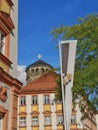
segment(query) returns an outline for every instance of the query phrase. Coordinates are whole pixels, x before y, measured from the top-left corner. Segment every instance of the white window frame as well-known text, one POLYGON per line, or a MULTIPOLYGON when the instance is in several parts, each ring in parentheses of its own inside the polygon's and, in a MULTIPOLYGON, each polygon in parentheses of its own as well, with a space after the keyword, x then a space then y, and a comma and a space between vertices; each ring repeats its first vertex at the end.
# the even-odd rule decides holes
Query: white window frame
POLYGON ((32 116, 32 126, 38 126, 39 122, 38 121, 38 116, 32 116))
POLYGON ((20 117, 20 126, 26 126, 26 117, 20 117))
POLYGON ((71 124, 76 124, 76 115, 74 113, 71 117, 71 124))
POLYGON ((44 95, 44 104, 49 104, 50 103, 50 99, 49 95, 44 95))
POLYGON ((25 96, 21 96, 20 99, 20 105, 26 105, 26 97, 25 96))
POLYGON ((62 125, 63 123, 63 115, 58 115, 57 118, 57 123, 58 125, 62 125))
POLYGON ((50 116, 46 116, 44 117, 45 125, 51 125, 51 117, 50 116))
POLYGON ((38 99, 37 95, 33 95, 32 98, 32 104, 38 104, 38 99))

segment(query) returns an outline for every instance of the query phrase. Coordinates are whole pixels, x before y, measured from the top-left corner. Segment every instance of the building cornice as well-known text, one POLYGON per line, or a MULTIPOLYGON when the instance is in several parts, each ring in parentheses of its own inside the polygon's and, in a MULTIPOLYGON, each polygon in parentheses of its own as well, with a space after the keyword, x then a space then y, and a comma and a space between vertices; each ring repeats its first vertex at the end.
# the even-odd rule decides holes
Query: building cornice
POLYGON ((30 91, 22 91, 21 90, 20 95, 25 95, 38 94, 51 93, 55 93, 55 90, 44 90, 40 91, 42 90, 38 91, 39 90, 35 91, 31 90, 32 91, 28 90, 30 91))
POLYGON ((13 6, 14 5, 12 1, 10 0, 5 0, 10 4, 8 5, 13 6))
POLYGON ((0 54, 0 61, 4 62, 4 64, 5 64, 9 67, 11 67, 12 62, 1 53, 0 54))
POLYGON ((5 35, 7 35, 9 33, 15 28, 13 23, 11 19, 9 14, 5 13, 2 11, 0 11, 0 21, 1 19, 0 24, 0 31, 5 35))
POLYGON ((17 93, 21 92, 19 90, 21 89, 22 85, 22 83, 18 80, 14 78, 6 72, 0 67, 0 81, 5 83, 11 87, 12 87, 12 90, 17 93))

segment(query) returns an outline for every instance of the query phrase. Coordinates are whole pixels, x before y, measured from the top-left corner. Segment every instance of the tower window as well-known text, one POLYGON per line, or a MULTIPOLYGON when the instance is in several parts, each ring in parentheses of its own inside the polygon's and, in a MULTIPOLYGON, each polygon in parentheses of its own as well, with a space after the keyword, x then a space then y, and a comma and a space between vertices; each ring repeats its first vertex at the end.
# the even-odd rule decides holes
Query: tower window
POLYGON ((46 72, 48 72, 48 69, 46 69, 46 72))
POLYGON ((38 67, 36 70, 36 73, 40 72, 39 71, 38 67))
POLYGON ((34 73, 34 69, 32 69, 31 72, 34 73))
POLYGON ((44 72, 44 68, 41 68, 41 72, 43 73, 44 72))

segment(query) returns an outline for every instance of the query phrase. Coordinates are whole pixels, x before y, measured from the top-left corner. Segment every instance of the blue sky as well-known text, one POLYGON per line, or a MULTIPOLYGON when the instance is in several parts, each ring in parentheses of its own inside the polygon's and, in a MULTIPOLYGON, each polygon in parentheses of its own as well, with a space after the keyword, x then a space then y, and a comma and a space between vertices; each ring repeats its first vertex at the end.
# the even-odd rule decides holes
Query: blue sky
POLYGON ((77 18, 86 16, 88 14, 94 13, 98 12, 98 0, 30 0, 26 1, 22 0, 19 0, 19 24, 18 22, 19 26, 18 33, 19 34, 18 39, 18 64, 27 66, 31 64, 37 60, 37 55, 40 54, 42 55, 42 60, 50 64, 54 67, 59 67, 59 56, 58 52, 56 48, 56 44, 52 42, 52 36, 50 33, 53 29, 58 27, 60 25, 72 25, 76 23, 77 23, 77 18))

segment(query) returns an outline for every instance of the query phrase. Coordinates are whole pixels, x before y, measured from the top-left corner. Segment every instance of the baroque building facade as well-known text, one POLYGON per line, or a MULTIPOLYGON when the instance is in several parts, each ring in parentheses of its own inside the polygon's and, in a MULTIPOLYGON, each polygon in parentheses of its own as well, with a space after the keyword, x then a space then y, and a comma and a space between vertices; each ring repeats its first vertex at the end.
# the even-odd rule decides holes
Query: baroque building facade
POLYGON ((18 25, 17 21, 18 13, 18 0, 0 0, 0 130, 16 130, 17 128, 17 104, 19 91, 21 88, 22 84, 21 82, 17 80, 17 37, 17 31, 18 25))
MULTIPOLYGON (((52 68, 54 68, 50 65, 41 60, 37 60, 37 61, 27 67, 26 71, 27 73, 27 84, 21 89, 18 100, 18 130, 64 130, 63 125, 63 119, 62 102, 58 101, 56 102, 54 101, 55 97, 55 88, 57 87, 57 83, 56 81, 59 76, 56 72, 51 71, 52 68)), ((79 104, 77 103, 74 105, 72 105, 72 111, 71 124, 70 129, 73 130, 97 130, 96 127, 96 121, 95 117, 86 119, 82 121, 81 119, 82 115, 81 110, 80 112, 79 104)))
MULTIPOLYGON (((27 67, 26 71, 27 77, 27 83, 21 90, 18 99, 18 130, 64 130, 63 123, 63 117, 62 102, 58 101, 56 102, 54 101, 55 97, 55 88, 57 87, 57 83, 56 81, 59 76, 56 72, 51 71, 51 70, 53 67, 45 62, 41 60, 37 60, 37 61, 27 67)), ((97 130, 96 119, 94 116, 93 118, 89 117, 89 118, 82 121, 81 119, 82 115, 81 110, 80 112, 79 104, 77 103, 74 105, 72 105, 72 111, 71 124, 70 129, 73 130, 97 130)))
POLYGON ((56 103, 54 102, 55 94, 55 89, 57 85, 56 83, 56 79, 59 75, 51 70, 53 67, 45 62, 41 60, 38 60, 26 68, 27 75, 27 82, 26 86, 23 87, 20 92, 18 102, 18 130, 63 130, 63 122, 62 107, 62 103, 60 102, 56 103))

